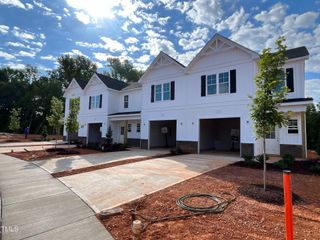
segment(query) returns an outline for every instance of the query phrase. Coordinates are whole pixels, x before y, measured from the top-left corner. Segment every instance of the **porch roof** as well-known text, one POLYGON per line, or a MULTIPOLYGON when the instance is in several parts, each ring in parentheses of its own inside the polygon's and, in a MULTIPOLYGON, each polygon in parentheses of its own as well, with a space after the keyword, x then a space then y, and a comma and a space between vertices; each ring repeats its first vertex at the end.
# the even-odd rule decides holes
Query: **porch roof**
POLYGON ((141 111, 133 111, 129 112, 121 112, 109 114, 108 117, 111 120, 140 120, 141 116, 141 111))

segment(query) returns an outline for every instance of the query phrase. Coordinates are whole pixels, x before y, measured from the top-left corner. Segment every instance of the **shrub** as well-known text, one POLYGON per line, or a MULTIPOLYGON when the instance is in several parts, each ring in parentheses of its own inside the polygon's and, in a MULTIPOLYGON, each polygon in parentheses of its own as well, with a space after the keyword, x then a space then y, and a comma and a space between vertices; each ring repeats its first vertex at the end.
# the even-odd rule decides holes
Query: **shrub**
POLYGON ((282 158, 282 159, 277 162, 276 162, 273 164, 281 168, 282 169, 289 169, 294 162, 295 159, 293 155, 289 154, 285 154, 282 158))
POLYGON ((314 164, 314 165, 310 167, 310 171, 318 175, 320 175, 320 164, 318 163, 314 164))
MULTIPOLYGON (((263 160, 264 162, 263 158, 263 154, 255 156, 255 159, 253 159, 261 164, 263 164, 263 160)), ((266 154, 266 161, 270 160, 269 159, 269 158, 266 154)))
POLYGON ((251 155, 244 155, 243 158, 246 165, 255 165, 256 164, 255 159, 255 157, 251 155))

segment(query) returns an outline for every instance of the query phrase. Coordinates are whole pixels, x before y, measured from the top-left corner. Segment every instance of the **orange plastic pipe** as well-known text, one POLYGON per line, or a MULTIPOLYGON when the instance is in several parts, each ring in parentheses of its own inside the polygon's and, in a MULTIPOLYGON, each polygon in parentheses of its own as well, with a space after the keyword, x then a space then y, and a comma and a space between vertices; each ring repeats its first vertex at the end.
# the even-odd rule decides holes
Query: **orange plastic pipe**
POLYGON ((287 170, 283 171, 283 177, 284 191, 285 211, 285 218, 286 236, 286 240, 293 240, 293 218, 292 201, 291 182, 291 174, 290 176, 291 171, 287 170))

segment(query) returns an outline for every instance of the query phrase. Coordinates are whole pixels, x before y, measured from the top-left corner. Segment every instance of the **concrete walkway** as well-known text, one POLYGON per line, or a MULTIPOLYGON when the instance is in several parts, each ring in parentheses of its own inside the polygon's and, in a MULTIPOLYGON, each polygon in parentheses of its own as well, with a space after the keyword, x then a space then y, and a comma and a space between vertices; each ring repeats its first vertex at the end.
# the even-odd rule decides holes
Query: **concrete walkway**
POLYGON ((2 224, 3 228, 2 239, 5 240, 30 239, 35 240, 46 239, 69 240, 74 239, 85 240, 89 239, 100 240, 113 239, 100 222, 96 218, 93 211, 76 195, 62 183, 58 180, 53 178, 47 172, 33 164, 15 158, 0 154, 0 191, 2 195, 2 224))
POLYGON ((169 151, 161 149, 162 150, 150 150, 136 149, 132 149, 128 151, 109 152, 93 154, 83 155, 79 155, 67 157, 58 158, 46 160, 34 161, 35 164, 41 167, 46 170, 50 173, 53 173, 65 171, 73 169, 77 169, 101 164, 108 163, 130 159, 145 157, 157 156, 169 153, 169 151))
MULTIPOLYGON (((115 207, 139 198, 143 196, 160 190, 175 184, 199 175, 211 170, 216 169, 237 161, 241 160, 239 157, 196 154, 190 154, 171 157, 160 158, 133 163, 113 167, 75 175, 59 178, 84 200, 97 212, 115 207)), ((196 189, 190 189, 190 192, 196 191, 196 189)))

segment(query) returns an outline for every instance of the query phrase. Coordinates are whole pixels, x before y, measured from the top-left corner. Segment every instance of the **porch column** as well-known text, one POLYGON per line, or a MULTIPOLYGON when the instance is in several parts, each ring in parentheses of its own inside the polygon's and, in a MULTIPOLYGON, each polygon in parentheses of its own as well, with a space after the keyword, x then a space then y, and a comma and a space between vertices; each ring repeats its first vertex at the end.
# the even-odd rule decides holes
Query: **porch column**
POLYGON ((306 125, 306 114, 305 112, 301 112, 301 125, 302 131, 300 132, 302 132, 301 136, 302 134, 302 156, 303 158, 307 158, 307 142, 306 125))
POLYGON ((128 120, 125 120, 124 123, 124 144, 127 144, 128 130, 128 120))

